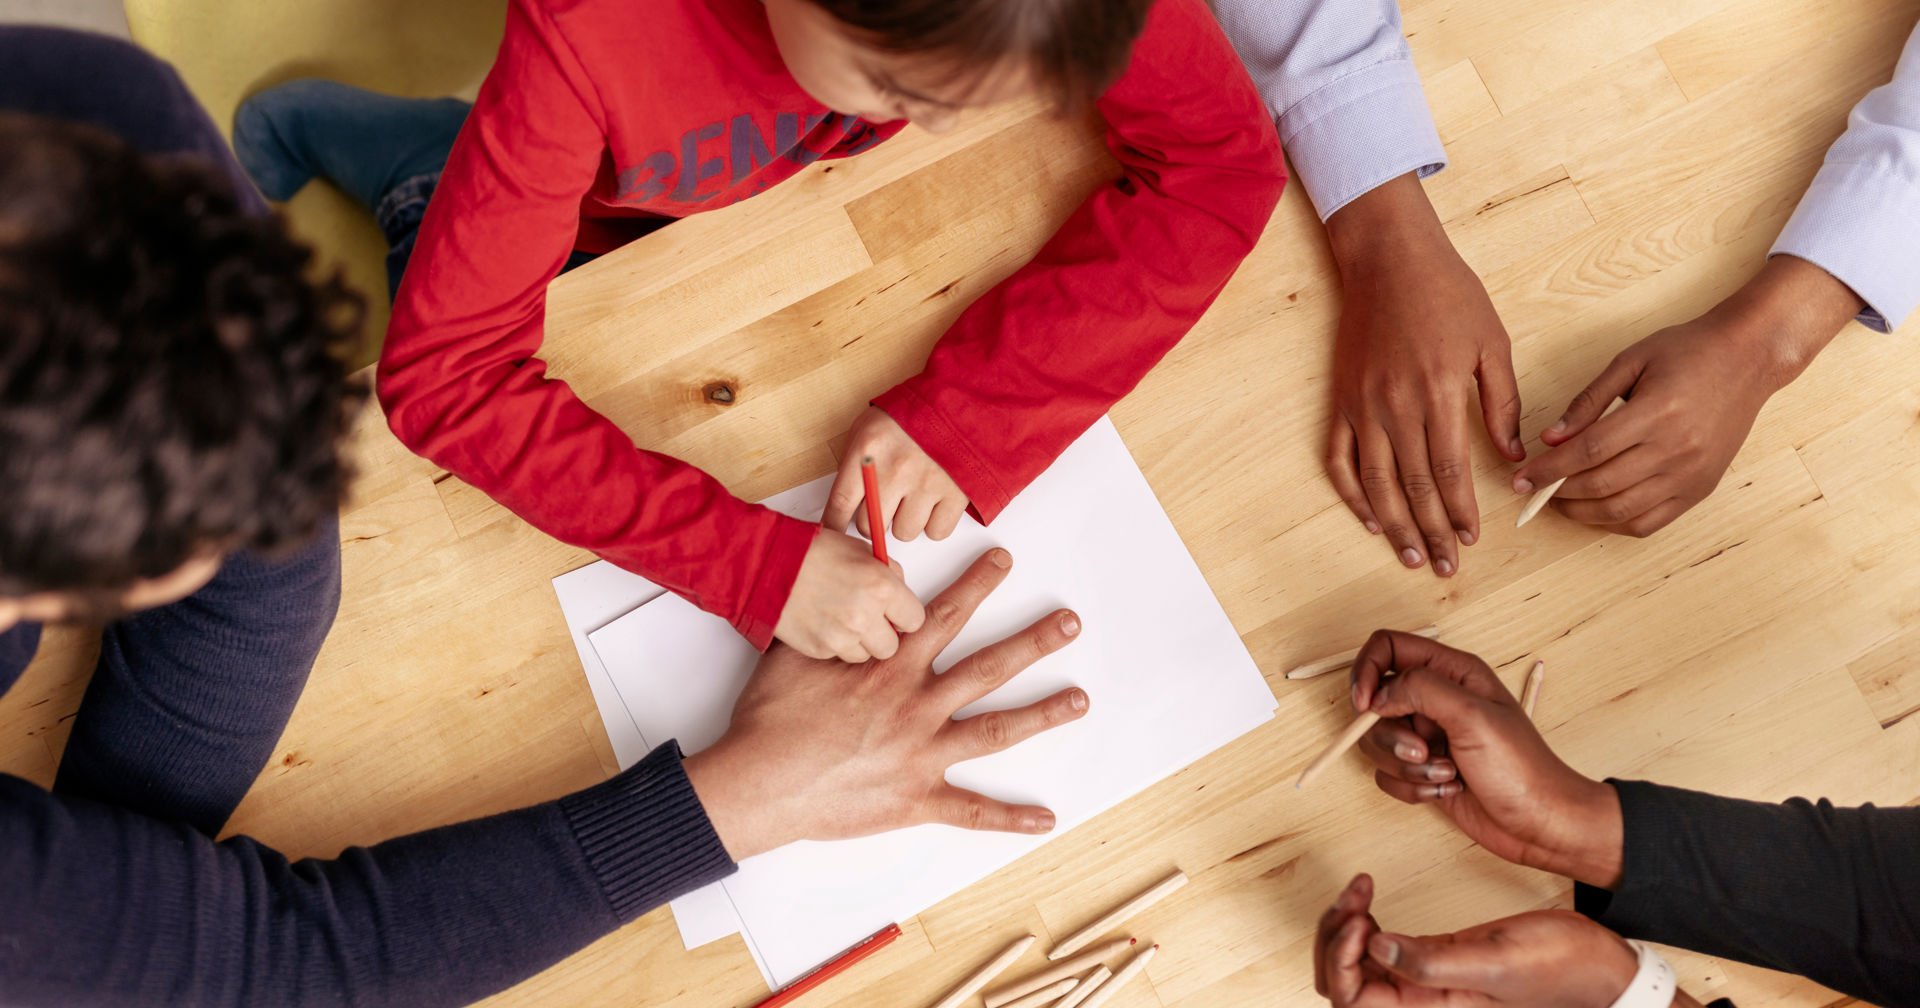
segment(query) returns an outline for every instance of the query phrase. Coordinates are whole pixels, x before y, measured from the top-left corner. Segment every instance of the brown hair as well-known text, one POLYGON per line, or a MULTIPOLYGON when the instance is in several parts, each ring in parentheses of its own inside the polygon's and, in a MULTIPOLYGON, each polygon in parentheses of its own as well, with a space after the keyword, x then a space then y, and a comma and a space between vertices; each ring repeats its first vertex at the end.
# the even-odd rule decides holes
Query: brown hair
POLYGON ((1144 29, 1151 0, 811 0, 836 19, 862 33, 878 48, 897 53, 940 54, 954 59, 959 67, 982 68, 1000 65, 1011 59, 1025 63, 1062 108, 1078 107, 1092 101, 1119 77, 1129 61, 1132 45, 1144 29))
POLYGON ((276 218, 254 215, 238 199, 230 179, 199 160, 147 157, 117 137, 87 126, 0 112, 0 446, 0 597, 47 591, 78 592, 97 616, 133 581, 165 575, 210 549, 288 550, 303 544, 341 501, 349 474, 341 446, 361 391, 349 379, 343 352, 359 329, 360 303, 336 280, 310 282, 311 255, 276 218))

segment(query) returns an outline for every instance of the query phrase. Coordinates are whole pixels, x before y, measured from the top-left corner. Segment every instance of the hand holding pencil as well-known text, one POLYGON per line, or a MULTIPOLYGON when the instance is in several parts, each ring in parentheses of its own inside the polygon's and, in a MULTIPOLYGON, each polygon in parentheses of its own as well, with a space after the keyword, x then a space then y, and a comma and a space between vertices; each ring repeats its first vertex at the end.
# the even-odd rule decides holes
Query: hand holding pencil
POLYGON ((1412 634, 1381 630, 1371 637, 1355 662, 1356 698, 1366 683, 1364 712, 1379 718, 1360 741, 1360 750, 1376 769, 1375 781, 1383 791, 1409 804, 1436 803, 1468 836, 1501 858, 1605 887, 1618 880, 1623 833, 1619 799, 1611 785, 1585 777, 1564 763, 1548 746, 1520 703, 1483 659, 1412 634))

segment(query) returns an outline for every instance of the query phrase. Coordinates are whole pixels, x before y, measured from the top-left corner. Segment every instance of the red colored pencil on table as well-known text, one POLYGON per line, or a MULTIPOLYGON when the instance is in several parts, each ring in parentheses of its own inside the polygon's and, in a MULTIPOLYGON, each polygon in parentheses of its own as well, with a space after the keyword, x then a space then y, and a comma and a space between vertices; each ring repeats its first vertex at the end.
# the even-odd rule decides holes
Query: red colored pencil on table
POLYGON ((869 527, 875 558, 883 564, 889 563, 885 542, 887 534, 884 526, 879 498, 879 489, 877 468, 871 456, 862 459, 861 465, 869 527))
POLYGON ((898 924, 892 924, 860 942, 829 962, 809 972, 757 1004, 754 1008, 778 1008, 789 1003, 874 954, 899 937, 902 933, 898 924))

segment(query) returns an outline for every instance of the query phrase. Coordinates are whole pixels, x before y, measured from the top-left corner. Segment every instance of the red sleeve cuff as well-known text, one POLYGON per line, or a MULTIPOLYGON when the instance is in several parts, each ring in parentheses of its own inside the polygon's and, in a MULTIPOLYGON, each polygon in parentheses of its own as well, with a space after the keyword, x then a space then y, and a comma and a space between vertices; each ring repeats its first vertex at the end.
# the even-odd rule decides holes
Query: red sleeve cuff
POLYGON ((743 612, 733 623, 734 628, 757 649, 764 651, 771 645, 776 625, 790 595, 807 552, 820 528, 816 524, 781 515, 771 545, 751 586, 751 592, 743 612))
POLYGON ((959 433, 957 428, 912 387, 918 378, 904 382, 875 399, 871 404, 887 413, 956 483, 969 499, 969 510, 983 526, 992 522, 1011 500, 992 468, 959 433))

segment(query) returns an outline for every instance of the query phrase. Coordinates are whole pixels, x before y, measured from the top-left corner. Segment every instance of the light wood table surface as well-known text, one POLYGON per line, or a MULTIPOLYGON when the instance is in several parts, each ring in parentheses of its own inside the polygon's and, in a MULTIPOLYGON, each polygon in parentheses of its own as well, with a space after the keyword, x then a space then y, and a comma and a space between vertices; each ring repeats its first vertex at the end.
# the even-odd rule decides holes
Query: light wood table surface
MULTIPOLYGON (((1378 915, 1392 929, 1431 933, 1571 901, 1566 882, 1496 862, 1442 822, 1376 793, 1356 756, 1302 794, 1292 777, 1347 721, 1344 677, 1282 682, 1286 667, 1358 644, 1373 627, 1440 624, 1446 641, 1485 654, 1515 688, 1536 657, 1551 665, 1538 720, 1555 748, 1579 769, 1771 800, 1799 795, 1903 805, 1920 792, 1920 680, 1907 648, 1920 646, 1920 375, 1913 324, 1890 338, 1851 326, 1801 380, 1771 402, 1716 496, 1652 540, 1613 539, 1550 514, 1517 533, 1505 466, 1481 438, 1474 473, 1486 530, 1451 581, 1404 569, 1347 514, 1321 473, 1331 340, 1340 298, 1321 229, 1297 184, 1214 311, 1113 415, 1129 446, 1281 700, 1271 724, 909 922, 895 946, 800 1003, 916 1008, 1027 928, 1048 944, 1179 865, 1194 884, 1134 922, 1134 932, 1165 947, 1116 1008, 1314 1005, 1309 948, 1315 918, 1352 872, 1379 879, 1378 915)), ((1410 0, 1406 24, 1454 165, 1427 188, 1510 328, 1531 438, 1617 350, 1720 299, 1755 269, 1856 99, 1886 78, 1920 7, 1914 0, 1688 0, 1627 4, 1561 0, 1410 0)), ((820 166, 759 200, 677 224, 555 283, 546 356, 555 371, 647 445, 700 463, 750 500, 830 471, 834 440, 867 399, 913 371, 959 308, 1020 263, 1110 170, 1093 125, 1021 108, 981 115, 945 138, 911 131, 866 157, 820 166)), ((362 470, 344 522, 345 604, 278 753, 231 825, 295 855, 315 855, 564 794, 616 770, 548 580, 592 558, 555 542, 396 443, 370 411, 352 448, 362 470)), ((661 910, 494 1000, 499 1005, 745 1006, 763 989, 738 937, 687 953, 661 910)), ((52 634, 36 666, 0 705, 0 769, 49 783, 96 645, 71 629, 52 634)), ((1689 953, 1675 965, 1697 995, 1736 995, 1743 1006, 1832 1004, 1838 997, 1795 979, 1689 953)))

